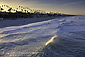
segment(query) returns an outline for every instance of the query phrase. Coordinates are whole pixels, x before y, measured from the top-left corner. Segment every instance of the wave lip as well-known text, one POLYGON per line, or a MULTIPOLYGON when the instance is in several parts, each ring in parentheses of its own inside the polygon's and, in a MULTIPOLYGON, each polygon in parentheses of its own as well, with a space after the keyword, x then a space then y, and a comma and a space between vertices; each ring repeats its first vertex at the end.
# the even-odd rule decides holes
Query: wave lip
MULTIPOLYGON (((0 28, 0 35, 3 35, 0 38, 0 40, 4 41, 2 42, 4 43, 0 42, 0 51, 2 48, 4 52, 6 53, 2 56, 5 56, 6 57, 6 55, 8 55, 8 56, 9 57, 10 57, 9 55, 10 54, 11 54, 14 50, 16 56, 18 52, 28 52, 28 53, 31 52, 38 51, 38 54, 31 54, 32 56, 30 57, 84 57, 85 49, 85 31, 84 27, 85 27, 84 23, 85 23, 84 19, 82 19, 82 16, 75 16, 67 18, 55 19, 53 20, 40 22, 28 25, 20 26, 12 27, 4 28, 0 28), (9 54, 8 54, 5 54, 7 53, 9 52, 9 54), (4 36, 5 35, 7 36, 4 36)), ((25 53, 23 54, 18 54, 22 57, 24 57, 24 55, 25 53)))
POLYGON ((60 30, 58 30, 56 35, 59 37, 55 38, 56 37, 51 38, 51 40, 48 41, 46 45, 40 52, 40 53, 39 53, 34 57, 85 57, 85 43, 84 45, 85 41, 85 28, 84 30, 85 26, 85 25, 82 24, 85 24, 84 17, 85 19, 85 16, 74 16, 76 17, 71 17, 66 19, 64 23, 63 23, 57 28, 60 30), (44 53, 41 53, 42 51, 44 53), (54 38, 54 41, 53 39, 54 38))
POLYGON ((45 45, 49 45, 47 44, 52 43, 55 38, 57 38, 57 36, 53 36, 45 45))

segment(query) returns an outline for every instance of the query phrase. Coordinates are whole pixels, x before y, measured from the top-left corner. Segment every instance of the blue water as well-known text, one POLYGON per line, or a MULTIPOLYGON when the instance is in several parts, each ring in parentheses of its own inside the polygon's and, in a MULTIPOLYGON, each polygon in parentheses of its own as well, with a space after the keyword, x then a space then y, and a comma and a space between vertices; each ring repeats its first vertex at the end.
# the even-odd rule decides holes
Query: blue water
POLYGON ((85 57, 85 16, 74 16, 70 17, 66 17, 54 19, 46 21, 34 23, 21 26, 14 26, 2 28, 0 28, 0 57, 85 57))

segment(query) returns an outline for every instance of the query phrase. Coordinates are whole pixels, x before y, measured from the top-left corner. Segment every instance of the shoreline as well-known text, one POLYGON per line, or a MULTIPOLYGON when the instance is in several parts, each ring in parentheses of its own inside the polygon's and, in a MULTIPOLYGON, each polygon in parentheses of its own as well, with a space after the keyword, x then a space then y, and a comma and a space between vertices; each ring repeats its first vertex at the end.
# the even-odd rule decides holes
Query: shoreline
MULTIPOLYGON (((17 18, 14 20, 9 19, 3 20, 0 21, 0 28, 8 27, 13 26, 17 26, 24 25, 32 23, 44 21, 53 19, 58 18, 62 18, 62 16, 58 17, 49 17, 37 18, 17 18)), ((67 17, 68 17, 68 16, 67 15, 67 17)))
POLYGON ((32 23, 44 21, 49 20, 56 18, 60 18, 58 17, 46 17, 44 18, 17 18, 14 20, 9 19, 1 20, 0 23, 0 28, 8 27, 13 26, 17 26, 24 25, 32 23))

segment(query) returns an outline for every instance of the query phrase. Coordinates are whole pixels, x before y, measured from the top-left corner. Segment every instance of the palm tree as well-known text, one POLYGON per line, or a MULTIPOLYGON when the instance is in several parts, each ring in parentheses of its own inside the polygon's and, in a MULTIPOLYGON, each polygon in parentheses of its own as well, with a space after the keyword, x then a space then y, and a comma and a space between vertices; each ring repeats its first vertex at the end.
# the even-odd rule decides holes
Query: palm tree
POLYGON ((23 9, 20 10, 23 12, 23 9))
POLYGON ((12 8, 9 8, 8 11, 11 12, 12 8))
POLYGON ((2 6, 3 8, 3 5, 2 6))
POLYGON ((2 9, 0 5, 0 11, 4 10, 3 7, 2 9))
POLYGON ((7 5, 6 6, 7 8, 11 8, 7 5))
POLYGON ((25 12, 26 14, 26 10, 24 10, 25 12))
POLYGON ((28 9, 27 12, 28 14, 28 9))
POLYGON ((2 7, 1 10, 4 10, 2 7))

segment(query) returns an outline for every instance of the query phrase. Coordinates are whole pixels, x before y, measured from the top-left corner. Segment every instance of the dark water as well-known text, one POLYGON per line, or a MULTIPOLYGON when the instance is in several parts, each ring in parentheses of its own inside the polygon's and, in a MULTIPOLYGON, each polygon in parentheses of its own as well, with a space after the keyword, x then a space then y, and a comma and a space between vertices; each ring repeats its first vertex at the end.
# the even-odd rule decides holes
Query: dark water
POLYGON ((77 16, 75 17, 66 19, 65 23, 63 23, 63 24, 59 26, 59 31, 57 33, 58 38, 57 36, 53 41, 53 42, 50 43, 41 50, 39 54, 38 52, 38 54, 31 57, 85 57, 85 16, 77 16))
POLYGON ((0 28, 0 57, 85 57, 85 16, 75 16, 71 17, 67 17, 56 19, 35 23, 30 24, 21 26, 14 26, 2 28, 0 28))

